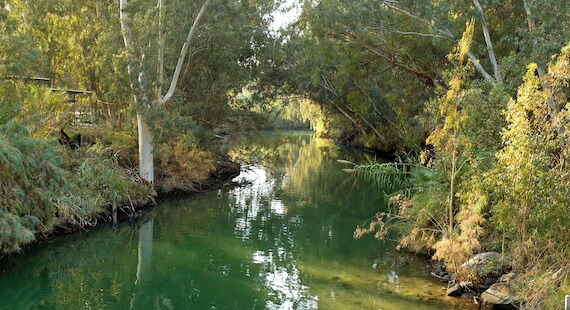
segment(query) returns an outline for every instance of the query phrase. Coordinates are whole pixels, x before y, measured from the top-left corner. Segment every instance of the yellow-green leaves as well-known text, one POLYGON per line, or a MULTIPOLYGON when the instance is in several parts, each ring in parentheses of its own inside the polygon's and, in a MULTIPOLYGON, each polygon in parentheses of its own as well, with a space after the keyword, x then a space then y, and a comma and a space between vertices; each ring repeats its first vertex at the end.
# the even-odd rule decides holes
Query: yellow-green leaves
POLYGON ((465 58, 470 49, 471 43, 473 38, 474 28, 474 24, 475 24, 473 19, 472 19, 468 22, 467 22, 465 31, 463 33, 462 37, 459 41, 457 48, 458 61, 458 65, 463 65, 465 58))

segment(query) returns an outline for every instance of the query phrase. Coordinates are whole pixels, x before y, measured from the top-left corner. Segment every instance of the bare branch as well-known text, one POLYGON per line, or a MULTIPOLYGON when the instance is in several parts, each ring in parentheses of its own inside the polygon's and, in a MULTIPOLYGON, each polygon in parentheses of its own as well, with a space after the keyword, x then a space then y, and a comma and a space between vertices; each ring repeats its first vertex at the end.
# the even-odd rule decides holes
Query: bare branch
POLYGON ((492 42, 490 36, 486 20, 483 10, 478 0, 472 0, 481 16, 483 32, 488 52, 489 58, 492 64, 495 76, 496 79, 499 85, 502 85, 502 78, 498 66, 497 59, 496 59, 492 42))
POLYGON ((384 5, 391 9, 401 13, 411 18, 419 21, 423 23, 432 29, 433 29, 440 33, 441 35, 446 37, 450 39, 455 39, 452 33, 447 29, 441 29, 435 26, 435 22, 434 21, 430 21, 420 17, 412 13, 393 5, 388 2, 384 2, 384 5))
POLYGON ((171 81, 170 87, 166 95, 159 100, 159 104, 163 104, 170 100, 174 93, 179 79, 182 66, 192 40, 195 34, 200 20, 204 14, 211 0, 206 0, 202 6, 187 36, 186 42, 184 44, 181 50, 172 80, 171 81))
POLYGON ((364 29, 383 31, 395 33, 405 35, 410 35, 422 37, 430 37, 453 41, 450 37, 436 34, 429 33, 425 33, 409 31, 401 31, 396 29, 385 27, 365 27, 364 29))
MULTIPOLYGON (((391 9, 407 16, 418 21, 419 21, 449 40, 456 42, 457 38, 453 35, 449 29, 445 28, 439 28, 435 26, 435 22, 427 20, 408 11, 394 5, 398 1, 385 1, 383 4, 390 9, 391 9)), ((478 59, 470 50, 467 55, 476 68, 479 72, 485 79, 485 80, 494 85, 497 85, 497 80, 483 68, 478 59)))

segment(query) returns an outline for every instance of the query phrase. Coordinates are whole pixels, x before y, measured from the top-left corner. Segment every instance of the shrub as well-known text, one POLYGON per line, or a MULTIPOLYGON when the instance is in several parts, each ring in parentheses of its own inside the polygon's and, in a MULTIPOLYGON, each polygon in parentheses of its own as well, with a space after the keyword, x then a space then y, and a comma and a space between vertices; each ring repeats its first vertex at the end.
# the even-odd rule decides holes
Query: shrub
POLYGON ((30 138, 29 131, 22 125, 14 121, 10 121, 0 127, 0 249, 4 253, 20 250, 21 245, 33 240, 35 232, 48 230, 57 210, 57 203, 65 185, 66 173, 60 166, 60 158, 54 150, 52 142, 44 141, 37 141, 30 138))

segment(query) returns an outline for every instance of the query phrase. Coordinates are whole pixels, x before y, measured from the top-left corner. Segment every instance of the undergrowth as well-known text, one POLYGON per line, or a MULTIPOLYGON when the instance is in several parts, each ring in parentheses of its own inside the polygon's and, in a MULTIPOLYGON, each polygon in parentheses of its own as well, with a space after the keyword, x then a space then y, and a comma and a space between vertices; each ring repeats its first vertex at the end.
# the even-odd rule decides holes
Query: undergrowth
POLYGON ((32 139, 26 127, 14 121, 10 121, 0 127, 0 251, 4 254, 21 251, 22 246, 36 240, 39 236, 50 233, 55 229, 73 229, 95 224, 104 213, 109 205, 115 204, 132 206, 146 202, 152 196, 152 189, 140 181, 133 170, 119 165, 119 150, 111 151, 110 147, 97 144, 75 150, 71 150, 57 144, 55 140, 38 140, 32 139))

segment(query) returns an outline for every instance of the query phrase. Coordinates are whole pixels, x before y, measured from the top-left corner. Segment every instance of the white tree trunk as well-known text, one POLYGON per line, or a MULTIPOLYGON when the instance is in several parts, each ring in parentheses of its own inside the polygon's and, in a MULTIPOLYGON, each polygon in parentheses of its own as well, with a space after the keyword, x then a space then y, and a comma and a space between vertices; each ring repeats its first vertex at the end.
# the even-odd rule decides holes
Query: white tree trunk
POLYGON ((497 83, 502 86, 503 82, 502 83, 502 78, 499 70, 497 60, 494 51, 493 44, 492 44, 484 12, 478 0, 473 0, 473 4, 474 3, 481 16, 482 23, 482 27, 487 48, 490 61, 491 61, 497 83))
POLYGON ((137 114, 138 135, 139 151, 139 172, 141 177, 146 181, 150 183, 154 183, 154 173, 153 154, 153 150, 152 135, 147 123, 141 115, 137 114))
MULTIPOLYGON (((163 104, 170 100, 173 95, 177 85, 182 67, 187 53, 190 46, 200 20, 204 14, 211 0, 206 0, 202 6, 187 36, 186 42, 184 44, 181 50, 169 88, 167 92, 163 98, 159 99, 159 104, 163 104)), ((164 46, 161 47, 164 48, 164 46)))
MULTIPOLYGON (((156 90, 156 100, 154 104, 162 105, 171 99, 174 94, 179 78, 181 69, 189 47, 194 36, 199 22, 207 8, 211 0, 206 0, 202 6, 187 36, 186 42, 183 46, 168 90, 166 94, 162 97, 162 84, 164 81, 164 37, 162 21, 163 17, 163 13, 162 9, 163 5, 162 0, 159 0, 158 4, 159 14, 158 28, 159 44, 157 72, 158 76, 158 86, 156 90)), ((127 24, 128 14, 124 10, 128 3, 128 0, 120 0, 120 24, 125 47, 128 55, 128 63, 127 67, 131 83, 131 88, 135 97, 135 106, 138 100, 140 104, 147 106, 149 102, 146 96, 148 90, 143 80, 144 75, 142 62, 144 61, 144 52, 141 58, 141 70, 138 75, 138 82, 139 94, 138 98, 136 88, 134 84, 134 63, 135 58, 130 29, 127 24)), ((139 148, 139 172, 141 177, 146 181, 150 183, 154 183, 153 145, 152 138, 152 134, 146 122, 140 113, 137 113, 137 120, 139 148)))
MULTIPOLYGON (((454 42, 458 41, 448 28, 438 28, 434 26, 436 22, 424 19, 405 10, 392 4, 392 2, 393 1, 387 1, 383 3, 383 4, 390 9, 394 10, 409 17, 419 21, 423 23, 430 28, 433 29, 437 32, 443 37, 454 42)), ((476 68, 487 81, 493 85, 497 84, 497 80, 486 71, 480 63, 477 57, 470 51, 466 54, 472 62, 476 68)), ((397 3, 395 0, 393 3, 397 3)))

